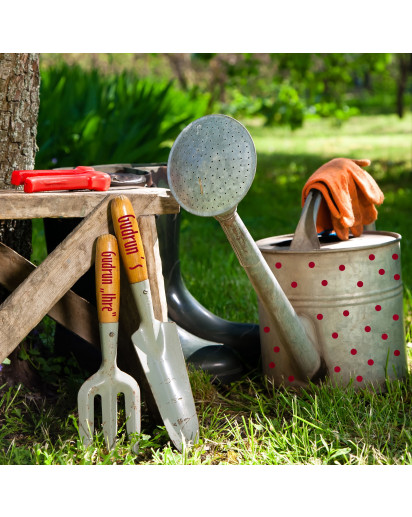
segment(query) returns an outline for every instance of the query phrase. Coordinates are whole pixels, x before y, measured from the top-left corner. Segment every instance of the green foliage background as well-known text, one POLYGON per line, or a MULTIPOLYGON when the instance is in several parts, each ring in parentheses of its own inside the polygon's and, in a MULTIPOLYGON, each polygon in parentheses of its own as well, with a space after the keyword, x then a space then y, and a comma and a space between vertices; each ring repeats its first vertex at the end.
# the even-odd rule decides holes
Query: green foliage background
POLYGON ((167 159, 170 143, 185 125, 191 121, 205 114, 209 98, 207 94, 195 97, 189 93, 178 90, 171 80, 158 82, 137 77, 135 73, 126 71, 117 74, 103 75, 96 69, 87 70, 78 65, 71 66, 63 61, 54 66, 43 69, 41 73, 41 96, 37 138, 39 150, 36 156, 36 169, 70 166, 112 163, 141 163, 160 162, 167 159))
POLYGON ((208 113, 219 112, 243 119, 252 117, 267 126, 286 126, 292 129, 300 128, 308 120, 328 118, 338 126, 356 114, 396 113, 399 93, 402 86, 402 115, 410 109, 412 94, 412 54, 260 54, 240 53, 236 54, 41 54, 41 99, 38 129, 38 150, 35 168, 43 168, 125 162, 161 162, 166 160, 171 144, 182 128, 191 121, 208 113))

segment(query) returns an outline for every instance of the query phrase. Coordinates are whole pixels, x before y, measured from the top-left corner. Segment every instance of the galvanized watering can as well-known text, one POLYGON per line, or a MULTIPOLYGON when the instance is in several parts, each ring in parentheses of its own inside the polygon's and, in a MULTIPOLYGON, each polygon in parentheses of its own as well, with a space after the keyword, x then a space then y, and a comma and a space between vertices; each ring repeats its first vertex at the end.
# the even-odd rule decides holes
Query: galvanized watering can
MULTIPOLYGON (((295 234, 266 238, 256 243, 299 318, 305 325, 322 361, 323 370, 332 383, 342 386, 352 383, 356 389, 370 384, 384 388, 386 378, 403 378, 407 370, 403 320, 403 287, 401 277, 400 244, 401 235, 390 232, 365 231, 361 236, 342 241, 333 235, 318 236, 316 232, 316 217, 321 198, 320 192, 313 190, 307 199, 295 234)), ((293 343, 287 344, 274 325, 261 303, 259 303, 260 330, 263 367, 264 373, 279 385, 306 385, 289 350, 293 343)))
POLYGON ((367 231, 360 237, 342 241, 331 236, 318 239, 315 222, 321 198, 319 191, 312 190, 307 199, 295 234, 254 241, 237 213, 237 206, 251 186, 256 171, 256 152, 252 138, 244 126, 230 117, 222 115, 208 115, 193 122, 183 130, 176 140, 169 155, 167 175, 171 192, 182 207, 192 214, 215 218, 220 224, 257 294, 259 302, 261 343, 264 373, 277 384, 304 386, 311 380, 329 379, 336 384, 345 386, 352 381, 357 389, 371 383, 384 387, 386 377, 403 378, 407 369, 403 327, 403 309, 400 255, 400 236, 394 233, 367 231))

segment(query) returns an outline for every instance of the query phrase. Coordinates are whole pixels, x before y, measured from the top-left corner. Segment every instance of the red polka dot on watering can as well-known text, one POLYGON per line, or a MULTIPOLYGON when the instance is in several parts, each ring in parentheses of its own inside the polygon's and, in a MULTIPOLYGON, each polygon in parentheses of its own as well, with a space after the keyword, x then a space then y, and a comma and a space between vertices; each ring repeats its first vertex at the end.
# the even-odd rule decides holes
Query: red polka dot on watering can
POLYGON ((296 288, 298 285, 299 284, 295 281, 293 281, 292 283, 291 281, 291 286, 292 288, 296 288))
POLYGON ((363 281, 358 281, 357 284, 358 287, 363 287, 363 281))
POLYGON ((288 377, 288 381, 291 382, 293 382, 295 378, 293 377, 295 376, 291 375, 288 377))
POLYGON ((396 260, 399 258, 399 255, 395 253, 392 255, 392 257, 395 261, 396 260))
POLYGON ((349 315, 350 314, 348 310, 344 310, 343 312, 343 316, 348 317, 349 315))
POLYGON ((388 339, 388 335, 385 333, 383 334, 381 335, 383 336, 381 336, 383 340, 387 340, 388 339))
POLYGON ((359 375, 356 377, 356 381, 358 382, 362 382, 363 378, 361 375, 359 375))
POLYGON ((332 338, 335 339, 339 338, 338 337, 338 333, 337 332, 333 332, 332 334, 332 338))
POLYGON ((371 331, 371 327, 369 326, 365 326, 365 332, 370 332, 371 331))
POLYGON ((341 264, 343 265, 339 265, 339 269, 340 271, 344 271, 346 269, 345 266, 346 265, 341 264))
POLYGON ((308 263, 309 268, 314 268, 315 267, 315 263, 312 261, 308 263))
POLYGON ((352 355, 356 355, 357 354, 357 350, 353 348, 353 350, 352 348, 350 352, 352 355))
POLYGON ((379 269, 379 273, 380 275, 384 275, 385 274, 385 270, 383 269, 379 269))
POLYGON ((399 280, 400 279, 400 275, 399 274, 395 274, 394 277, 395 280, 399 280))
POLYGON ((372 365, 374 364, 374 360, 373 359, 369 359, 367 362, 367 364, 371 366, 372 365))
POLYGON ((380 312, 382 308, 381 305, 376 305, 375 308, 375 310, 379 312, 379 310, 380 312))
POLYGON ((394 314, 393 316, 393 320, 396 321, 400 320, 399 319, 399 315, 398 314, 394 314))
POLYGON ((328 285, 328 281, 326 280, 322 280, 321 283, 322 286, 327 286, 328 285))
POLYGON ((282 267, 282 263, 280 262, 276 262, 275 265, 276 268, 279 269, 282 267))
POLYGON ((264 327, 264 329, 263 329, 265 333, 269 333, 270 331, 270 327, 266 327, 268 326, 264 327))
POLYGON ((374 254, 370 254, 369 256, 369 260, 373 261, 374 259, 375 261, 375 255, 374 254))
POLYGON ((320 314, 316 314, 318 315, 316 316, 319 321, 323 319, 324 315, 323 317, 323 314, 319 313, 320 314))
POLYGON ((279 353, 280 352, 280 348, 279 346, 275 346, 273 349, 275 353, 279 353))
POLYGON ((335 366, 334 369, 335 372, 338 373, 342 370, 341 369, 339 366, 335 366))
POLYGON ((271 368, 271 369, 275 367, 275 363, 274 362, 270 362, 269 364, 269 368, 271 368))
POLYGON ((400 354, 400 350, 395 350, 394 353, 395 356, 399 356, 400 354))

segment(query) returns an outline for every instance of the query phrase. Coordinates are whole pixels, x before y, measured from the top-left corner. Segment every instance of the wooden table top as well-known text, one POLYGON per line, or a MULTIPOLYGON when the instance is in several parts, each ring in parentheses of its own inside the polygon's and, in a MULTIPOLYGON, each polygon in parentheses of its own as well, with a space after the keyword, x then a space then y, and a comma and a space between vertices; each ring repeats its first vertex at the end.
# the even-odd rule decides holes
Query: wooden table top
POLYGON ((58 191, 31 193, 26 193, 20 190, 0 190, 0 219, 27 219, 56 217, 69 218, 86 217, 105 197, 114 197, 118 195, 126 195, 130 200, 137 215, 170 214, 179 212, 180 207, 168 188, 142 187, 125 188, 115 187, 105 191, 90 191, 86 190, 70 191, 58 191))

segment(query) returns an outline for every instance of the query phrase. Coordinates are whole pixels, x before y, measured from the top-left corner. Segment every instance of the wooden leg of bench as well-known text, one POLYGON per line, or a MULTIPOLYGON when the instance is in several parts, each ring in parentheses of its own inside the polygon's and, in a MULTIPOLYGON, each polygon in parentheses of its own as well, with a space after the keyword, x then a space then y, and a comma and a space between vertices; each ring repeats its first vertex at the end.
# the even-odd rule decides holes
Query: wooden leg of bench
POLYGON ((162 272, 162 262, 161 262, 155 216, 142 216, 138 218, 138 222, 141 233, 143 245, 147 259, 147 265, 153 303, 154 314, 155 318, 163 322, 167 322, 167 304, 165 290, 164 280, 162 272))
MULTIPOLYGON (((70 290, 47 312, 48 316, 90 344, 100 349, 100 342, 97 315, 97 310, 92 304, 72 291, 70 290)), ((0 285, 10 292, 14 291, 36 268, 36 266, 3 243, 0 243, 0 285)))
POLYGON ((67 237, 10 295, 0 307, 0 362, 10 354, 27 335, 85 272, 90 268, 94 261, 94 244, 97 237, 109 231, 109 213, 108 208, 109 198, 105 198, 67 237))

